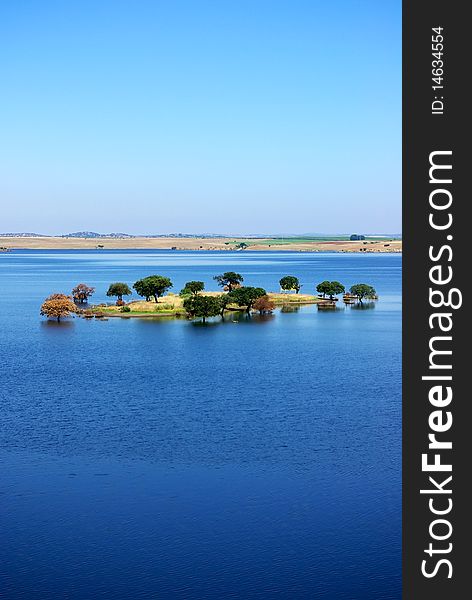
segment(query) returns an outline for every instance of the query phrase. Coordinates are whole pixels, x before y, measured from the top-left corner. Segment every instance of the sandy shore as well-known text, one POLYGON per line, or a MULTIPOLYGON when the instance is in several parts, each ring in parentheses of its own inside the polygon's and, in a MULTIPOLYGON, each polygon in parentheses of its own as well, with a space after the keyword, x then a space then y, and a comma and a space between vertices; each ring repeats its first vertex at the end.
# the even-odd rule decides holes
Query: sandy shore
POLYGON ((208 238, 152 238, 142 237, 109 239, 111 238, 71 238, 49 237, 0 237, 0 247, 11 249, 94 249, 101 245, 106 249, 165 249, 188 250, 213 250, 217 251, 234 249, 237 243, 244 242, 248 244, 246 251, 271 251, 346 252, 402 252, 402 240, 359 241, 331 240, 327 241, 278 239, 208 238))

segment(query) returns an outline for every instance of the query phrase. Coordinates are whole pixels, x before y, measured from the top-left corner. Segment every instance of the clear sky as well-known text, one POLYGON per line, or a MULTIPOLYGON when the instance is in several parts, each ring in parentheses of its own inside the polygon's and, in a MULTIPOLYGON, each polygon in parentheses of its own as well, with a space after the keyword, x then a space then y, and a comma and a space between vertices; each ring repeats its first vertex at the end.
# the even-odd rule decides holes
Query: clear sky
POLYGON ((0 97, 0 232, 28 231, 54 234, 82 230, 137 233, 200 232, 236 233, 401 232, 401 0, 321 0, 72 0, 6 0, 0 3, 1 92, 0 97))

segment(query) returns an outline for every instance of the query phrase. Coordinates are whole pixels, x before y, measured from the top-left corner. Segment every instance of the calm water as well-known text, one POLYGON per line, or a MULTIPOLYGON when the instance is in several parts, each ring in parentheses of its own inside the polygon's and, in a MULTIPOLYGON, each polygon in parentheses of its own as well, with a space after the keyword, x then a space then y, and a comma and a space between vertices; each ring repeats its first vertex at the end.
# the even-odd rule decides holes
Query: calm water
POLYGON ((161 251, 19 251, 0 255, 0 316, 2 365, 0 445, 2 464, 0 574, 0 596, 9 599, 258 599, 392 600, 401 598, 401 484, 400 461, 401 413, 401 255, 171 252, 161 251), (216 289, 211 277, 226 270, 240 271, 248 283, 275 290, 282 274, 297 274, 308 294, 321 279, 338 279, 347 286, 357 282, 373 283, 381 297, 373 309, 321 313, 314 306, 270 317, 200 326, 184 320, 130 320, 47 322, 39 318, 39 304, 53 291, 69 292, 80 281, 98 288, 94 300, 104 300, 108 283, 118 280, 129 282, 152 273, 169 275, 177 292, 188 279, 204 280, 208 289, 216 289))

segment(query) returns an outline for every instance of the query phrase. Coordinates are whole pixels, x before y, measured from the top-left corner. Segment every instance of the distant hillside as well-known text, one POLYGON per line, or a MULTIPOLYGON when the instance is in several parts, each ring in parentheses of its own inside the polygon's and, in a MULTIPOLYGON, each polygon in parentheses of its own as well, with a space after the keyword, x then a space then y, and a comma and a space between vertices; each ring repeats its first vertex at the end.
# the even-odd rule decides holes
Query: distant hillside
POLYGON ((131 234, 121 233, 108 233, 106 234, 89 231, 83 231, 81 232, 77 232, 65 234, 57 237, 68 238, 83 238, 87 239, 94 238, 108 238, 112 239, 121 238, 132 238, 137 237, 131 234))
MULTIPOLYGON (((78 239, 107 239, 164 238, 199 239, 203 238, 216 240, 221 238, 266 239, 270 239, 285 240, 293 242, 300 241, 318 241, 341 240, 348 240, 351 234, 318 234, 312 233, 298 234, 272 234, 254 233, 248 234, 192 233, 139 234, 132 234, 120 232, 102 233, 91 231, 80 231, 59 235, 49 235, 34 233, 23 232, 11 233, 0 233, 0 237, 11 238, 43 238, 48 237, 55 238, 78 239)), ((364 237, 368 240, 377 239, 391 239, 400 240, 403 236, 399 234, 366 233, 364 237)))
POLYGON ((198 234, 173 233, 161 234, 142 234, 136 235, 124 233, 110 233, 104 234, 91 231, 85 231, 81 232, 77 232, 65 234, 56 237, 69 238, 81 238, 85 239, 106 238, 112 239, 125 238, 135 238, 139 237, 152 238, 223 238, 228 236, 221 234, 214 234, 210 233, 198 234))
POLYGON ((47 237, 49 237, 43 234, 33 233, 28 233, 23 232, 19 233, 0 233, 0 237, 26 237, 30 238, 47 237))

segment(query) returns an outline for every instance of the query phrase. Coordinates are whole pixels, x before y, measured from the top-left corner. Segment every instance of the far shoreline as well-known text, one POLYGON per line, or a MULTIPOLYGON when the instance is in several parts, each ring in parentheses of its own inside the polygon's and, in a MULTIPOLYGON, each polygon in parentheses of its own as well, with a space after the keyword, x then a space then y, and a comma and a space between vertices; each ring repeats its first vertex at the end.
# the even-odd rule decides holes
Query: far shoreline
POLYGON ((76 238, 50 237, 13 237, 1 236, 0 245, 7 252, 11 250, 143 250, 206 251, 230 251, 239 252, 272 251, 322 252, 361 253, 402 253, 402 240, 389 238, 372 238, 368 236, 366 240, 352 241, 344 239, 274 238, 224 238, 202 237, 196 238, 162 237, 156 238, 144 237, 122 238, 76 238), (240 243, 248 245, 243 251, 237 247, 240 243))

